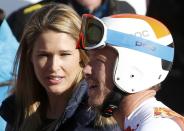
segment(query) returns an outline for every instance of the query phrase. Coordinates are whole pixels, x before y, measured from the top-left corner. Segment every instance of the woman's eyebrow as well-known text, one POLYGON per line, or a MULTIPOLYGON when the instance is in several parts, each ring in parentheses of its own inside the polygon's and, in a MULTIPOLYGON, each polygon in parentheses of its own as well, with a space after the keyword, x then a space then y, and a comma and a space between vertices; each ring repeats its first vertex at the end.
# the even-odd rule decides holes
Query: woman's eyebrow
MULTIPOLYGON (((36 49, 36 52, 43 53, 47 53, 52 52, 47 50, 42 49, 38 49, 37 51, 36 49)), ((59 50, 58 52, 62 53, 69 52, 73 52, 73 50, 59 50)))

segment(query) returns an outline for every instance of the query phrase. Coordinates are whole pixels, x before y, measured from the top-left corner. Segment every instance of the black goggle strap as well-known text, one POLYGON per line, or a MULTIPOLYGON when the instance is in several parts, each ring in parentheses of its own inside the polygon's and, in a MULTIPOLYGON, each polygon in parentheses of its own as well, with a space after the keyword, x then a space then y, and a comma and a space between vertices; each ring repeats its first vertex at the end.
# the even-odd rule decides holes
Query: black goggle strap
POLYGON ((84 36, 83 32, 80 32, 78 41, 77 42, 76 49, 85 49, 84 42, 84 36))
POLYGON ((115 86, 113 89, 113 90, 105 99, 102 106, 101 111, 102 116, 107 117, 111 117, 113 115, 114 111, 118 109, 120 103, 124 95, 125 96, 128 94, 124 92, 119 89, 115 86))
POLYGON ((123 47, 139 51, 144 53, 149 54, 153 56, 158 57, 165 60, 172 62, 174 57, 174 48, 167 46, 162 45, 152 41, 144 39, 143 38, 128 34, 127 34, 120 32, 108 29, 107 32, 107 38, 106 43, 111 44, 109 45, 123 47))
POLYGON ((85 49, 85 33, 84 35, 86 28, 85 30, 86 26, 86 17, 82 17, 82 21, 81 28, 79 35, 79 39, 78 39, 76 48, 79 49, 85 49))
POLYGON ((85 31, 88 29, 86 29, 88 18, 91 18, 89 19, 93 18, 93 16, 89 14, 83 14, 82 17, 81 29, 79 35, 79 39, 78 39, 76 48, 79 49, 85 49, 85 42, 84 44, 85 40, 85 31))

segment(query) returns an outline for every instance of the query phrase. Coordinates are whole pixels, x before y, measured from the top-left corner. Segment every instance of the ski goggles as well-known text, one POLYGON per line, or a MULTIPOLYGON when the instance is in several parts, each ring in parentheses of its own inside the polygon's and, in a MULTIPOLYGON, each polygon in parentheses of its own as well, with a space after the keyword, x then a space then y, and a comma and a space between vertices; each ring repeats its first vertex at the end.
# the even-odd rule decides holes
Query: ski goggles
POLYGON ((79 34, 79 39, 77 43, 77 48, 82 49, 89 50, 99 48, 108 45, 115 47, 122 47, 131 49, 135 50, 148 54, 155 56, 168 61, 173 61, 174 53, 174 48, 167 46, 162 45, 158 43, 145 39, 141 38, 134 35, 128 34, 110 29, 108 29, 101 19, 98 18, 90 14, 84 14, 82 17, 82 21, 81 30, 79 34))

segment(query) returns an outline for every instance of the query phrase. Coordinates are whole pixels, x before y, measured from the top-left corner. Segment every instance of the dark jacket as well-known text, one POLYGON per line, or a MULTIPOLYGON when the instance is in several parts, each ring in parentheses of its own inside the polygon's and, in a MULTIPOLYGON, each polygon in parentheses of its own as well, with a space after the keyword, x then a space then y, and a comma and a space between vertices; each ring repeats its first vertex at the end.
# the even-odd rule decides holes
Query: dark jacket
POLYGON ((123 13, 136 13, 134 8, 128 3, 124 1, 112 0, 104 0, 101 6, 94 11, 92 12, 88 12, 90 11, 86 8, 82 6, 75 0, 44 0, 42 1, 32 5, 29 5, 18 10, 12 13, 8 18, 8 22, 14 34, 18 41, 20 41, 22 33, 23 33, 24 26, 26 22, 30 17, 33 13, 35 11, 39 9, 45 5, 51 2, 56 2, 65 4, 69 5, 74 8, 76 12, 80 15, 84 14, 85 13, 90 13, 100 18, 114 14, 123 13))
MULTIPOLYGON (((86 103, 87 101, 87 83, 84 81, 82 81, 79 86, 74 92, 70 100, 69 101, 68 105, 65 110, 64 114, 59 120, 53 131, 120 131, 120 128, 116 125, 113 126, 97 127, 94 126, 94 121, 96 114, 93 110, 88 110, 88 107, 86 103)), ((16 115, 15 104, 16 106, 15 100, 15 96, 11 96, 9 97, 3 101, 2 105, 0 108, 0 116, 6 120, 8 124, 12 125, 15 119, 16 115)), ((47 125, 45 125, 44 130, 38 130, 41 131, 46 131, 47 127, 47 125)))

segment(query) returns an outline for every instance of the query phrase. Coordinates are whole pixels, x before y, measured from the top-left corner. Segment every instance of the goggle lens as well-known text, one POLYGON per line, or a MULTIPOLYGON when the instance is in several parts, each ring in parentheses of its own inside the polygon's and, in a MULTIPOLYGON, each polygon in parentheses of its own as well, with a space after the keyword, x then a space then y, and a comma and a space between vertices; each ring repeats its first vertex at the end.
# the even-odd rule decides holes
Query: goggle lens
POLYGON ((80 44, 80 47, 78 46, 80 48, 84 48, 84 49, 96 47, 101 41, 103 37, 104 33, 104 27, 102 23, 96 19, 91 15, 87 14, 83 15, 82 19, 82 23, 81 32, 80 32, 78 44, 80 44))

